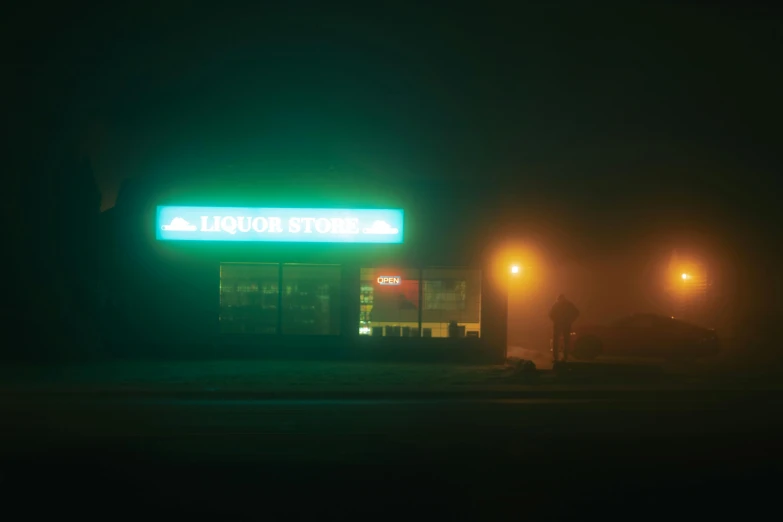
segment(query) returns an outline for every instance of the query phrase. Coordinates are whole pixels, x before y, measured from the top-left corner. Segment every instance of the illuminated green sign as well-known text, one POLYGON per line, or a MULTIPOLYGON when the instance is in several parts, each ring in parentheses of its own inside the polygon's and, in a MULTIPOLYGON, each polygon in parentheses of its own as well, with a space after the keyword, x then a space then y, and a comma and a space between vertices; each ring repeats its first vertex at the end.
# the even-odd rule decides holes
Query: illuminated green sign
POLYGON ((157 240, 180 241, 231 241, 288 242, 365 243, 403 243, 403 211, 398 209, 338 209, 215 207, 157 206, 156 235, 157 240))

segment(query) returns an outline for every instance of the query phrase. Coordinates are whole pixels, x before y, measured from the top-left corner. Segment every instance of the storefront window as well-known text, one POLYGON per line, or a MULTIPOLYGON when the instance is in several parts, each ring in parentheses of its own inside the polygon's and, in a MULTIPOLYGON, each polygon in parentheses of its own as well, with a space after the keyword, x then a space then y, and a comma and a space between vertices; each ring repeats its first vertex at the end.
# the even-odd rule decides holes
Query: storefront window
POLYGON ((433 268, 422 270, 422 307, 422 335, 436 337, 480 337, 481 283, 481 271, 475 269, 433 268))
POLYGON ((340 335, 340 311, 341 269, 339 265, 283 265, 282 284, 283 291, 282 298, 282 330, 283 334, 302 335, 340 335))
POLYGON ((273 334, 277 332, 279 291, 278 281, 279 277, 279 264, 227 263, 220 263, 220 326, 223 333, 273 334))
POLYGON ((364 335, 395 337, 420 337, 419 320, 419 285, 420 273, 419 269, 363 268, 361 272, 360 311, 359 334, 364 335))
MULTIPOLYGON (((220 268, 220 324, 222 333, 309 335, 339 335, 341 322, 341 267, 337 265, 313 265, 285 264, 281 269, 279 264, 221 263, 220 268)), ((481 290, 481 272, 475 269, 439 268, 417 269, 363 268, 360 273, 359 334, 380 337, 404 337, 467 338, 480 336, 481 290)))

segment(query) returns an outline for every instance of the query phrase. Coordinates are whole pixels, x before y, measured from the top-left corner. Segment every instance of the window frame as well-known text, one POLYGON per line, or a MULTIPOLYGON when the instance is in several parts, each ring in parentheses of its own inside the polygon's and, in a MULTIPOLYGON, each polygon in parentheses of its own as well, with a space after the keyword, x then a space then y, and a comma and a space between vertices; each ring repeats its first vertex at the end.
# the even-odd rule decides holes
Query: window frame
MULTIPOLYGON (((472 308, 470 304, 471 296, 471 281, 475 281, 477 300, 475 308, 476 321, 455 319, 457 324, 458 338, 467 339, 481 337, 481 315, 483 292, 483 271, 480 267, 454 266, 399 267, 392 269, 385 265, 359 266, 360 273, 358 302, 359 308, 357 330, 360 336, 375 337, 372 330, 376 327, 369 318, 369 313, 365 316, 363 296, 364 292, 363 288, 368 281, 372 287, 372 278, 366 279, 362 272, 366 270, 374 272, 386 270, 404 272, 416 271, 418 290, 418 311, 417 324, 415 328, 419 334, 411 337, 425 337, 425 330, 431 331, 429 337, 436 339, 454 339, 448 335, 442 335, 432 336, 433 329, 425 325, 436 323, 440 325, 439 333, 448 332, 450 321, 427 321, 424 315, 428 312, 452 313, 458 316, 466 315, 472 308), (453 281, 464 286, 464 298, 453 301, 462 305, 454 308, 425 308, 426 298, 425 281, 453 281), (430 270, 434 271, 441 270, 445 271, 462 272, 458 277, 452 276, 437 278, 427 278, 426 273, 430 270), (469 330, 469 325, 477 325, 469 330), (366 327, 369 331, 361 332, 366 327)), ((387 337, 384 325, 378 325, 379 328, 384 328, 382 337, 387 337)), ((451 292, 456 295, 460 292, 451 292)))
MULTIPOLYGON (((222 323, 224 314, 224 293, 224 286, 223 267, 229 265, 238 265, 262 267, 274 267, 276 274, 274 278, 277 287, 276 304, 275 308, 276 314, 274 331, 262 332, 239 332, 225 331, 223 325, 218 326, 220 335, 255 335, 268 337, 273 336, 279 336, 294 337, 298 336, 319 337, 337 337, 343 335, 342 312, 342 305, 344 281, 343 265, 337 264, 311 263, 254 262, 220 261, 218 267, 218 312, 219 322, 222 323), (335 305, 339 315, 335 323, 337 327, 337 333, 297 333, 293 331, 286 332, 284 326, 284 304, 285 282, 284 273, 286 267, 305 267, 338 268, 338 280, 336 292, 340 299, 335 305)), ((263 293, 263 287, 259 285, 257 293, 263 293)))

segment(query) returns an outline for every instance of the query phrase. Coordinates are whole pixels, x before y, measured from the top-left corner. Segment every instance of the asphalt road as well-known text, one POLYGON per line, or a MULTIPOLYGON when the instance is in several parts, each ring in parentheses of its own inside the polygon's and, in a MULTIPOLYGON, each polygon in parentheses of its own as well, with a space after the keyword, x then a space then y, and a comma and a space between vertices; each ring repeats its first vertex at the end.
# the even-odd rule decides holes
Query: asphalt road
POLYGON ((508 515, 565 518, 599 515, 603 518, 654 519, 675 514, 694 516, 764 513, 773 503, 782 468, 779 450, 782 431, 782 394, 721 393, 619 394, 603 399, 409 400, 277 400, 132 397, 4 395, 0 401, 1 487, 6 508, 18 503, 30 517, 38 511, 94 513, 113 519, 115 514, 177 516, 207 514, 225 519, 244 514, 256 519, 309 517, 374 518, 430 516, 508 520, 508 515))

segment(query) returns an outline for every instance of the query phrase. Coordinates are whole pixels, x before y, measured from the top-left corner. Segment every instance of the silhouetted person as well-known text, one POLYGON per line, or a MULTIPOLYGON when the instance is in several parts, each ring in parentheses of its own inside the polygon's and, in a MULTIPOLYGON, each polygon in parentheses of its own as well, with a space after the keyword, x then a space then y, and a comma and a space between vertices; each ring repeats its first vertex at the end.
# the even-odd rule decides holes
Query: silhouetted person
POLYGON ((553 324, 553 356, 555 361, 559 361, 559 345, 561 336, 563 340, 563 362, 567 360, 572 323, 579 317, 579 311, 573 303, 566 299, 565 295, 560 294, 556 302, 552 307, 550 311, 549 316, 553 324))

